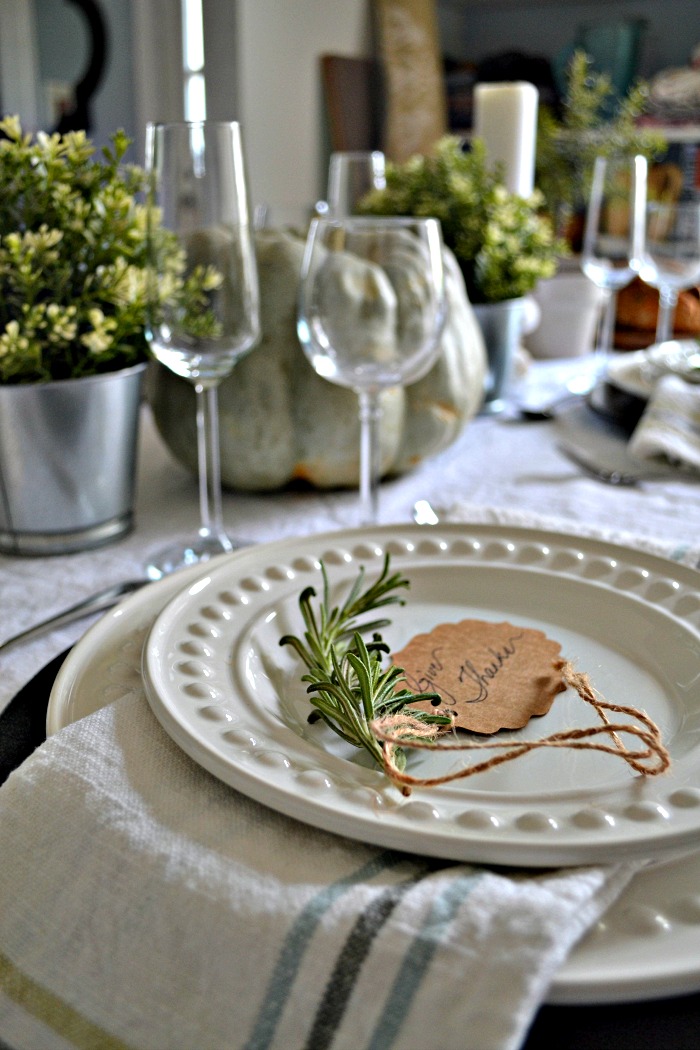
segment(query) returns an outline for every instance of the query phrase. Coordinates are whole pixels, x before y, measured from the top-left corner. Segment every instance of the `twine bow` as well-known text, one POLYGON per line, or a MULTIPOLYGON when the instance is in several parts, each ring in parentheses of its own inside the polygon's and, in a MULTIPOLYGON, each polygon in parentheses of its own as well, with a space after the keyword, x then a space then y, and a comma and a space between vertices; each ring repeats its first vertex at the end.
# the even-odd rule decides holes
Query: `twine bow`
POLYGON ((576 671, 569 661, 562 666, 562 678, 566 685, 572 687, 582 699, 593 707, 601 720, 599 725, 562 731, 536 740, 520 741, 512 739, 480 741, 446 745, 436 740, 441 729, 431 726, 428 740, 427 727, 404 711, 373 720, 370 724, 371 731, 378 740, 383 742, 383 761, 385 773, 406 796, 413 787, 431 787, 472 776, 540 748, 565 748, 600 751, 621 758, 635 771, 645 776, 657 776, 670 767, 670 756, 662 741, 659 727, 642 711, 634 707, 609 703, 592 686, 588 674, 576 671), (396 747, 443 752, 504 749, 501 753, 454 772, 435 777, 415 777, 399 769, 395 761, 396 747), (644 747, 637 750, 628 749, 619 734, 635 736, 644 747), (612 722, 607 712, 624 715, 634 720, 630 723, 612 722), (597 739, 602 736, 608 737, 608 742, 597 739))

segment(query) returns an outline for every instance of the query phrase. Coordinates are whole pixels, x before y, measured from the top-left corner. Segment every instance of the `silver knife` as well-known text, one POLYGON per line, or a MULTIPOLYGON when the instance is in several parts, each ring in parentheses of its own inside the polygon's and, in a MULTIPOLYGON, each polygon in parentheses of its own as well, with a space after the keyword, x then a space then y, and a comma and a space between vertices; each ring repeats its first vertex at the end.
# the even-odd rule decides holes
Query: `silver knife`
POLYGON ((60 612, 53 614, 47 618, 0 643, 0 653, 18 644, 47 633, 51 630, 89 615, 110 608, 119 602, 122 597, 140 588, 151 581, 147 579, 137 579, 114 584, 84 599, 60 612))

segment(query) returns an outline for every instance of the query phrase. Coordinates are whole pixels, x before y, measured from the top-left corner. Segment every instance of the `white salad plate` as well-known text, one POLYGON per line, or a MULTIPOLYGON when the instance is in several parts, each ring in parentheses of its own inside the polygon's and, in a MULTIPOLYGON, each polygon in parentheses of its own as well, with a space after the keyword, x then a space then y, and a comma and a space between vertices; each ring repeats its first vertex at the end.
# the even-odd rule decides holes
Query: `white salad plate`
MULTIPOLYGON (((643 858, 700 844, 700 576, 693 570, 653 556, 615 550, 602 542, 505 528, 469 529, 456 525, 427 530, 419 526, 339 532, 248 549, 181 592, 157 617, 144 649, 143 680, 154 713, 174 740, 209 772, 266 805, 321 828, 378 845, 459 860, 544 867, 643 858), (588 674, 607 701, 643 708, 659 727, 673 760, 671 771, 660 777, 639 777, 619 758, 591 751, 540 749, 477 776, 403 796, 361 751, 345 744, 322 723, 307 724, 311 708, 302 678, 305 668, 291 647, 278 644, 283 635, 304 633, 298 595, 310 584, 322 590, 321 561, 325 564, 334 602, 343 599, 363 566, 369 581, 380 572, 385 554, 411 582, 405 606, 389 606, 390 626, 382 633, 393 652, 440 623, 476 618, 540 629, 562 645, 562 655, 588 674)), ((598 715, 570 689, 559 695, 546 717, 532 719, 517 739, 534 739, 573 727, 598 723, 598 715)), ((412 773, 438 776, 485 754, 465 751, 450 756, 421 753, 410 760, 412 773)))
MULTIPOLYGON (((538 867, 652 856, 656 863, 640 872, 600 923, 574 951, 550 988, 549 1002, 598 1002, 643 999, 700 988, 700 852, 689 852, 700 843, 700 576, 696 571, 655 556, 595 540, 515 527, 450 525, 428 529, 416 526, 346 531, 249 548, 217 563, 205 576, 198 567, 138 591, 96 624, 68 656, 51 694, 47 724, 49 733, 128 693, 146 691, 154 712, 173 739, 202 766, 256 800, 324 829, 390 847, 457 859, 538 867), (380 570, 386 552, 411 582, 405 606, 386 609, 392 623, 382 632, 393 649, 440 622, 474 617, 540 628, 562 644, 563 655, 588 672, 607 699, 644 708, 659 725, 673 761, 669 774, 641 779, 616 757, 569 751, 537 751, 477 777, 404 796, 325 727, 309 724, 301 668, 291 648, 279 646, 280 635, 303 632, 297 598, 306 586, 321 587, 320 561, 326 566, 334 598, 342 596, 363 565, 370 581, 380 570)), ((563 693, 545 717, 535 720, 520 734, 538 736, 591 719, 581 698, 563 693)), ((409 759, 417 773, 455 758, 409 759)))

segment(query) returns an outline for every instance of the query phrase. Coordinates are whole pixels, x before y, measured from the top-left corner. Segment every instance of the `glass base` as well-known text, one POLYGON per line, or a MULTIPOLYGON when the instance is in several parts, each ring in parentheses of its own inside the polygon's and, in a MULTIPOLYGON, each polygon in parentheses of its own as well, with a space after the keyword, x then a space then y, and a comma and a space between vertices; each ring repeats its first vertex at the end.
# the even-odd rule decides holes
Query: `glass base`
POLYGON ((507 401, 501 397, 497 397, 484 402, 479 412, 480 415, 496 415, 501 413, 507 408, 507 401))
POLYGON ((251 545, 252 541, 237 539, 233 540, 226 536, 198 535, 189 541, 184 541, 153 552, 145 567, 146 576, 151 580, 158 580, 179 570, 201 563, 205 563, 216 557, 251 545))

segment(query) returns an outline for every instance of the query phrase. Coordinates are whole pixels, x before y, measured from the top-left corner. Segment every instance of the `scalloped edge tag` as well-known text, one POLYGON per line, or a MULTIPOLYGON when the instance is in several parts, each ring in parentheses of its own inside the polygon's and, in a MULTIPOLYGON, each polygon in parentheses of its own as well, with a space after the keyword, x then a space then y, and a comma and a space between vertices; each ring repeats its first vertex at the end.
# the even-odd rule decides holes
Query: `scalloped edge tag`
MULTIPOLYGON (((556 695, 566 689, 561 672, 565 662, 561 657, 561 645, 539 630, 515 625, 508 622, 496 623, 468 618, 457 623, 442 623, 427 633, 414 636, 402 650, 391 655, 394 664, 404 669, 408 687, 417 692, 435 691, 443 698, 438 710, 453 715, 455 727, 481 734, 492 734, 500 730, 522 728, 534 716, 542 716, 548 712, 556 695)), ((435 712, 436 708, 427 702, 412 705, 435 712)))

